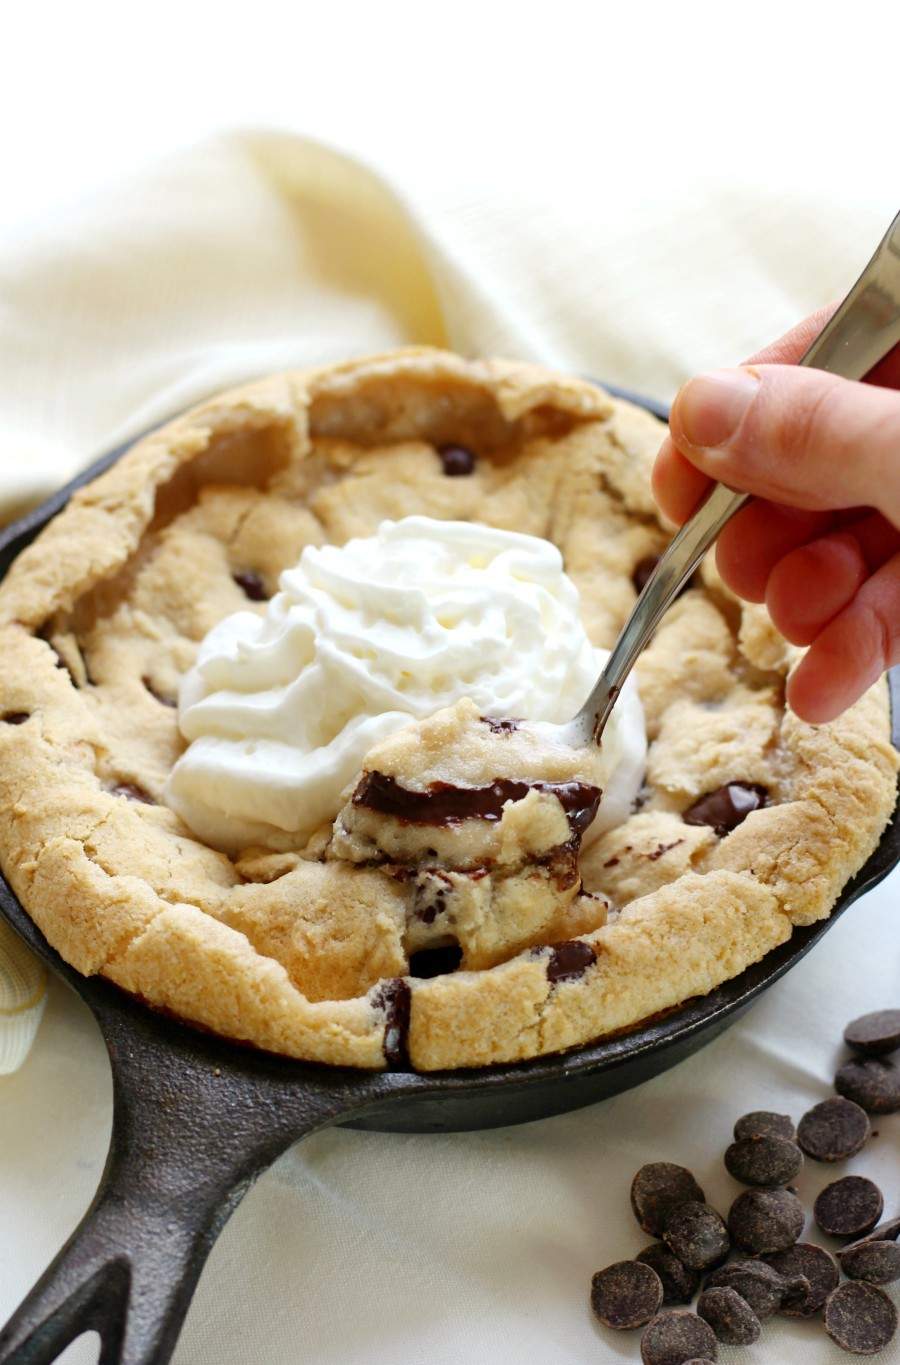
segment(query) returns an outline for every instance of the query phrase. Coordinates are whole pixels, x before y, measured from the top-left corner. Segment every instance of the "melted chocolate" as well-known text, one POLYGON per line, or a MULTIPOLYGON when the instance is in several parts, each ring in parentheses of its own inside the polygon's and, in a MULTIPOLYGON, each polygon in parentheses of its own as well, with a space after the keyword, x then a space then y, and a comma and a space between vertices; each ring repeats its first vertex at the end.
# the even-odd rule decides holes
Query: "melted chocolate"
POLYGON ((428 979, 455 972, 460 966, 462 959, 462 950, 457 943, 447 946, 422 949, 410 955, 409 964, 409 974, 418 979, 428 979))
POLYGON ((498 734, 512 733, 519 729, 521 722, 513 718, 496 718, 484 716, 479 718, 493 733, 498 734))
POLYGON ((30 719, 30 713, 23 711, 11 711, 0 716, 0 720, 4 723, 11 725, 19 725, 23 724, 30 719))
POLYGON ((392 1069, 409 1069, 409 1059, 407 1046, 411 1009, 411 988, 403 978, 392 978, 383 982, 372 996, 372 1003, 385 1012, 385 1030, 383 1048, 386 1062, 392 1069))
POLYGON ((111 789, 112 794, 123 796, 130 800, 150 805, 157 804, 153 797, 144 789, 136 784, 127 782, 114 785, 111 789))
POLYGON ((565 980, 574 980, 582 976, 587 969, 596 961, 596 953, 591 945, 581 940, 570 940, 558 944, 553 947, 547 963, 547 978, 552 985, 565 980))
POLYGON ((233 580, 243 591, 248 599, 255 602, 267 601, 269 597, 268 593, 261 577, 258 573, 252 570, 242 570, 232 574, 233 580))
POLYGON ((530 790, 548 792, 557 798, 565 811, 574 834, 582 835, 596 815, 602 792, 597 786, 577 782, 555 783, 542 782, 530 783, 508 779, 499 779, 487 786, 478 788, 460 788, 447 783, 435 782, 422 792, 405 789, 395 778, 376 772, 365 773, 352 797, 353 805, 362 806, 405 823, 443 826, 455 824, 470 818, 500 821, 505 803, 523 799, 530 790))
POLYGON ((681 815, 684 823, 711 826, 720 837, 737 827, 752 812, 766 805, 768 796, 766 788, 759 784, 732 782, 703 795, 681 815))
POLYGON ((466 447, 455 444, 446 444, 438 447, 438 454, 441 460, 444 474, 449 477, 469 476, 473 473, 477 463, 475 454, 466 447))

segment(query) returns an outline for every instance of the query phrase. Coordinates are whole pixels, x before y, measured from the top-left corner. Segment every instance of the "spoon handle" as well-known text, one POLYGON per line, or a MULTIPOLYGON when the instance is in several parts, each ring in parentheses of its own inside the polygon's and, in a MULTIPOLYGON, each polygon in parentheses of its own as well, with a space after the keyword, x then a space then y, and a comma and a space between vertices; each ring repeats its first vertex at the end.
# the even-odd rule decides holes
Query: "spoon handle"
MULTIPOLYGON (((749 495, 716 483, 674 537, 649 578, 621 632, 597 684, 572 724, 579 742, 598 741, 627 676, 670 605, 731 517, 748 501, 749 495)), ((853 288, 798 363, 834 373, 849 379, 862 379, 900 340, 900 218, 898 214, 853 288)))

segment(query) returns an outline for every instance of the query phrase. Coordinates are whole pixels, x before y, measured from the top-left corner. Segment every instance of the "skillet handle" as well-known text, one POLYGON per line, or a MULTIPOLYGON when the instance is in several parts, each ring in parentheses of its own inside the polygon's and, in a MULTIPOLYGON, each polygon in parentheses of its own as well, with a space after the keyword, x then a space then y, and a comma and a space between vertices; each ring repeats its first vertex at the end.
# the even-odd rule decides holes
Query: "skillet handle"
POLYGON ((292 1142, 339 1117, 367 1108, 359 1085, 297 1080, 272 1060, 234 1049, 144 1011, 114 1003, 104 1010, 92 999, 112 1060, 114 1089, 113 1129, 107 1161, 95 1198, 75 1232, 0 1333, 0 1365, 50 1365, 81 1333, 96 1330, 103 1341, 98 1365, 165 1365, 170 1359, 200 1273, 219 1232, 257 1176, 292 1142))

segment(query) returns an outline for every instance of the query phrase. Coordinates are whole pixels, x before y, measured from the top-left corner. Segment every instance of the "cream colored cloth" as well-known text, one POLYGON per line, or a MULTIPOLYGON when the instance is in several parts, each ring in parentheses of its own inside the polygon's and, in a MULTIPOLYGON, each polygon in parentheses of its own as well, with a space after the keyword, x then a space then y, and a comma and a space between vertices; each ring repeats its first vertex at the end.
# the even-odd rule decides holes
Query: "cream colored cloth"
MULTIPOLYGON (((0 521, 46 493, 99 453, 225 384, 273 370, 414 341, 533 358, 667 398, 690 371, 741 357, 847 287, 893 212, 889 188, 842 202, 796 185, 788 158, 763 195, 754 184, 662 181, 640 169, 574 175, 571 157, 535 179, 498 167, 470 182, 460 167, 445 177, 428 166, 398 185, 323 144, 283 134, 232 134, 176 156, 4 247, 0 266, 0 521)), ((796 1113, 825 1094, 841 1025, 849 1014, 900 997, 892 900, 897 877, 858 911, 744 1024, 675 1074, 594 1111, 515 1131, 439 1139, 324 1133, 283 1159, 238 1214, 215 1251, 175 1358, 179 1365, 281 1365, 301 1359, 323 1365, 633 1359, 636 1344, 597 1333, 585 1310, 587 1276, 598 1265, 636 1251, 642 1241, 627 1217, 627 1179, 641 1159, 666 1158, 692 1163, 721 1204, 728 1197, 718 1160, 730 1119, 744 1108, 770 1105, 796 1113)), ((55 987, 45 1034, 28 1066, 0 1084, 0 1207, 14 1236, 0 1239, 0 1320, 8 1313, 75 1223, 99 1175, 108 1123, 109 1088, 102 1048, 83 1008, 55 987)), ((21 1063, 43 1008, 38 973, 0 928, 0 1071, 21 1063)), ((799 1325, 771 1329, 791 1357, 813 1365, 839 1357, 799 1325)), ((864 1163, 897 1195, 897 1164, 884 1141, 864 1163)), ((79 1343, 66 1354, 67 1365, 97 1358, 79 1343)), ((810 1193, 825 1181, 816 1170, 806 1178, 810 1193)))

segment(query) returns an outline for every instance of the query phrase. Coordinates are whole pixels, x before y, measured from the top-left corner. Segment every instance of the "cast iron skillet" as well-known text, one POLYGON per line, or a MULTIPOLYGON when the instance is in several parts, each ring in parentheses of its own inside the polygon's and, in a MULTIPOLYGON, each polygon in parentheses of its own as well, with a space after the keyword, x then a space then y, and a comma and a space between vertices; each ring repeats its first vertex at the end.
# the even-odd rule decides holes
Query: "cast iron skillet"
MULTIPOLYGON (((507 1066, 443 1073, 363 1072, 304 1064, 228 1043, 145 1008, 104 980, 79 976, 51 948, 0 877, 0 911, 33 950, 88 1003, 100 1026, 111 1060, 114 1094, 113 1130, 107 1161, 94 1201, 73 1235, 0 1334, 0 1365, 46 1365, 83 1331, 96 1330, 103 1341, 98 1365, 164 1365, 169 1360, 203 1264, 220 1230, 257 1176, 297 1139, 335 1122, 382 1131, 419 1132, 465 1130, 515 1124, 575 1109, 641 1083, 685 1058, 724 1030, 816 943, 844 910, 900 862, 900 806, 875 852, 841 897, 829 920, 794 932, 791 940, 724 986, 628 1033, 566 1054, 507 1066)), ((117 449, 0 536, 0 575, 79 486, 94 477, 123 452, 117 449)), ((900 668, 891 676, 893 740, 900 748, 900 668)), ((664 407, 615 389, 666 419, 664 407)))

